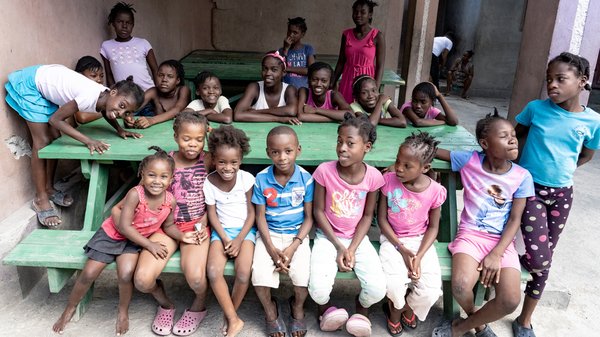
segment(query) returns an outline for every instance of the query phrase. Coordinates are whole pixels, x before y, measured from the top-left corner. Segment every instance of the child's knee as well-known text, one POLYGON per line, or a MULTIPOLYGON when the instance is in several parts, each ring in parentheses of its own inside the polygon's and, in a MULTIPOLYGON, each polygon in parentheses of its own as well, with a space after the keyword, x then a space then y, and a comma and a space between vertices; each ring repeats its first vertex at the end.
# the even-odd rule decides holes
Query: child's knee
POLYGON ((452 293, 455 298, 461 298, 472 294, 472 290, 473 286, 467 277, 459 275, 452 275, 452 293))
POLYGON ((207 276, 209 280, 209 281, 214 282, 215 280, 223 278, 223 271, 224 273, 224 269, 209 263, 207 266, 207 276))
POLYGON ((153 277, 147 277, 147 275, 143 275, 143 274, 139 272, 135 274, 134 281, 135 288, 139 291, 143 293, 148 293, 152 291, 156 286, 156 279, 153 277))
POLYGON ((309 289, 308 287, 309 294, 313 301, 319 305, 324 305, 329 302, 332 288, 330 287, 317 287, 311 286, 309 283, 309 289))
POLYGON ((363 287, 360 294, 359 299, 361 306, 367 308, 378 302, 384 298, 386 294, 386 290, 385 285, 383 287, 375 285, 363 287))
POLYGON ((133 281, 134 272, 133 270, 129 272, 118 273, 117 278, 118 278, 118 282, 119 284, 123 284, 132 283, 133 281))
POLYGON ((235 280, 236 283, 243 284, 248 284, 250 283, 251 275, 251 270, 247 270, 243 269, 245 270, 240 270, 236 271, 235 280))
POLYGON ((97 276, 93 273, 84 269, 78 278, 78 282, 85 285, 90 285, 96 280, 97 276))
POLYGON ((498 310, 504 314, 504 315, 508 315, 516 310, 520 303, 520 294, 517 292, 516 294, 512 294, 508 296, 506 296, 496 297, 497 304, 498 306, 498 310))
POLYGON ((187 279, 188 284, 191 289, 196 293, 205 291, 208 287, 206 275, 202 274, 204 275, 198 276, 194 276, 187 279))

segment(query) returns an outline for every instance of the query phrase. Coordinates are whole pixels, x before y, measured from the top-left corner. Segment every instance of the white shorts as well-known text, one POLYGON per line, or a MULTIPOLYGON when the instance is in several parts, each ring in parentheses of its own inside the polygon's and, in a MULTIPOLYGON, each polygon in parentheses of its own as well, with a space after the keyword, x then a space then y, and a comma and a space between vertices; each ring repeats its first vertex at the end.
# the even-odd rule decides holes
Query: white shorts
MULTIPOLYGON (((279 288, 279 272, 275 271, 276 267, 274 262, 268 253, 265 245, 259 233, 257 233, 256 243, 252 267, 252 282, 253 286, 259 286, 275 288, 279 288)), ((289 276, 294 286, 301 287, 307 287, 309 279, 311 251, 308 236, 298 247, 292 258, 289 268, 289 276)), ((270 237, 273 244, 277 249, 283 250, 292 244, 296 234, 280 234, 269 231, 270 237)))

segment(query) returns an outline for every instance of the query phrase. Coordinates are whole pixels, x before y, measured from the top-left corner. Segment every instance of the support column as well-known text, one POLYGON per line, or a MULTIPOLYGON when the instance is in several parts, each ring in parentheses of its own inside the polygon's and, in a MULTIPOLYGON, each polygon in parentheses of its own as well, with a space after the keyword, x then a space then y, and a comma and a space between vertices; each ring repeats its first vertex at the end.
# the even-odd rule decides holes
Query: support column
POLYGON ((410 98, 412 90, 418 83, 429 79, 433 41, 435 31, 439 0, 410 0, 408 12, 408 30, 406 33, 409 37, 405 46, 402 68, 402 74, 406 74, 406 84, 405 89, 401 94, 401 102, 404 102, 410 98))
MULTIPOLYGON (((600 29, 600 0, 557 0, 535 1, 529 0, 527 5, 523 30, 523 35, 514 83, 509 108, 509 118, 513 119, 524 107, 529 101, 547 97, 545 84, 546 70, 548 61, 564 51, 583 56, 589 60, 591 72, 595 69, 600 41, 597 37, 597 33, 600 29)), ((581 97, 581 103, 586 104, 589 96, 586 90, 581 97)))

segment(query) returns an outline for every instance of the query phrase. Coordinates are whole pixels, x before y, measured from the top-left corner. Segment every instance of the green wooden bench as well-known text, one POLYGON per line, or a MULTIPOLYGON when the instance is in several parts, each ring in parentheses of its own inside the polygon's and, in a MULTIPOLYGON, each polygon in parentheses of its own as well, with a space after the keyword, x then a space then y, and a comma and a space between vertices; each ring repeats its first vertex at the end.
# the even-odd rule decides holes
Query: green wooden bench
MULTIPOLYGON (((4 258, 3 263, 9 265, 33 267, 47 267, 47 272, 49 288, 52 293, 58 293, 66 284, 75 272, 83 268, 87 259, 82 248, 89 240, 95 231, 36 229, 20 243, 4 258)), ((451 274, 451 256, 447 248, 447 243, 436 242, 435 244, 441 267, 444 293, 443 297, 445 317, 453 317, 457 315, 459 308, 453 299, 450 286, 451 274)), ((163 272, 168 273, 181 273, 180 264, 180 254, 178 250, 169 260, 163 272)), ((86 295, 77 308, 74 317, 75 321, 82 317, 90 303, 93 291, 93 287, 86 295)), ((484 287, 479 286, 474 289, 476 296, 476 301, 478 305, 482 303, 485 291, 484 287)), ((338 272, 336 278, 346 280, 356 279, 356 275, 352 272, 338 272)), ((224 273, 230 276, 234 275, 234 262, 230 260, 226 265, 224 273)), ((111 263, 106 269, 115 269, 117 264, 111 263)), ((379 249, 379 241, 373 241, 374 248, 379 249)), ((523 277, 527 278, 529 274, 523 272, 523 277)))

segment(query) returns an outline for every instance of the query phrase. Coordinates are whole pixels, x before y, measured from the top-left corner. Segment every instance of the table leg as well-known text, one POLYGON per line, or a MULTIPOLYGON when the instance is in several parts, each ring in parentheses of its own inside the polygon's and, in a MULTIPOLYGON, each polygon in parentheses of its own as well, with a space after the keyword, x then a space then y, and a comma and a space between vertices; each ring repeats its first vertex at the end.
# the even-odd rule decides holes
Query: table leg
POLYGON ((438 236, 438 241, 443 242, 451 242, 455 237, 457 229, 457 198, 456 194, 457 184, 457 173, 449 171, 447 172, 441 172, 442 185, 447 189, 447 197, 446 201, 442 206, 440 224, 440 228, 438 236))
POLYGON ((89 184, 86 208, 84 219, 83 230, 93 231, 99 228, 104 219, 103 218, 103 212, 106 199, 108 180, 108 166, 100 164, 96 161, 92 161, 90 166, 89 175, 90 179, 89 184))

